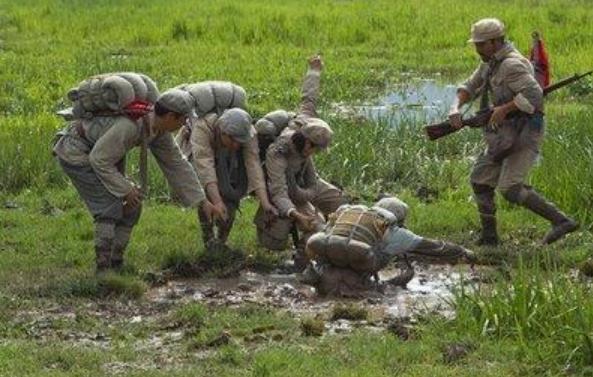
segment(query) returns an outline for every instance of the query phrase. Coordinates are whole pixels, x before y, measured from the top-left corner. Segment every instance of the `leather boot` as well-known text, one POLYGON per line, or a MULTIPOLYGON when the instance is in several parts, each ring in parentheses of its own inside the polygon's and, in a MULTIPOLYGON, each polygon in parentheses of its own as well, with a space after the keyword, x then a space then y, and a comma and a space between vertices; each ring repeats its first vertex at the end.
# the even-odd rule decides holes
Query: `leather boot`
POLYGON ((127 246, 128 245, 132 230, 132 228, 127 226, 116 226, 115 231, 115 238, 113 244, 110 264, 112 269, 119 270, 123 267, 124 257, 124 253, 127 246))
POLYGON ((103 273, 111 268, 111 249, 109 248, 100 247, 96 246, 95 248, 96 260, 96 273, 103 273))
POLYGON ((552 228, 545 236, 542 241, 543 244, 550 244, 558 240, 567 234, 575 231, 578 227, 578 223, 564 214, 551 203, 546 201, 543 197, 533 190, 530 189, 522 204, 525 207, 535 213, 551 222, 552 228))
POLYGON ((481 228, 481 233, 480 238, 476 241, 477 245, 497 246, 500 242, 497 231, 496 216, 496 207, 494 199, 494 188, 486 185, 476 184, 472 184, 473 189, 476 202, 480 214, 481 228))
POLYGON ((480 213, 481 226, 481 231, 480 238, 476 242, 477 245, 484 246, 496 246, 500 244, 500 241, 498 236, 497 229, 496 216, 493 214, 486 214, 480 213))
POLYGON ((295 253, 293 256, 294 268, 294 272, 302 273, 305 269, 309 264, 310 260, 307 256, 304 249, 304 243, 300 242, 298 247, 296 248, 295 253))
POLYGON ((95 224, 95 238, 96 270, 97 273, 101 273, 111 268, 111 258, 115 235, 115 225, 113 222, 103 221, 97 221, 95 224))

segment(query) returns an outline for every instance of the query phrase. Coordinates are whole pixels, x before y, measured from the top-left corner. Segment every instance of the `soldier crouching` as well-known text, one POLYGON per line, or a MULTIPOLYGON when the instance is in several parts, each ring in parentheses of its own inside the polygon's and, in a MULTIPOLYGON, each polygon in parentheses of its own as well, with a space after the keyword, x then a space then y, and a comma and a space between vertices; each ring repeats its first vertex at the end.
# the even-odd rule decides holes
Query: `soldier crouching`
POLYGON ((307 256, 317 263, 309 265, 303 274, 302 282, 315 286, 319 295, 329 295, 341 297, 357 297, 377 287, 379 271, 387 266, 390 261, 397 257, 436 263, 449 263, 454 264, 462 260, 471 261, 475 258, 471 251, 452 243, 420 237, 402 226, 408 211, 408 205, 394 197, 380 199, 372 208, 361 205, 342 205, 330 218, 325 230, 312 235, 307 242, 306 249, 307 256), (371 281, 374 276, 375 282, 371 281))

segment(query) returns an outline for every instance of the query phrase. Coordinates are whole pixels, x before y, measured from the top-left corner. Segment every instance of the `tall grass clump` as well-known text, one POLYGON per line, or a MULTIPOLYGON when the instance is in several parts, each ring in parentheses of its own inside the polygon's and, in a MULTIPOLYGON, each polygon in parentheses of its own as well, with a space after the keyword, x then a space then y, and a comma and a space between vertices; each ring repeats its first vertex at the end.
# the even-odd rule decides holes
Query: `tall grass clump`
POLYGON ((456 136, 440 142, 429 142, 423 134, 420 123, 405 120, 396 126, 391 125, 387 118, 376 123, 363 120, 329 119, 336 133, 331 149, 328 153, 319 155, 316 160, 319 169, 325 177, 355 191, 371 193, 408 188, 415 190, 426 189, 437 192, 458 188, 466 183, 472 156, 477 153, 478 147, 479 133, 461 132, 456 136))
POLYGON ((591 123, 593 112, 590 106, 570 105, 556 106, 550 108, 548 112, 554 114, 548 118, 547 133, 542 152, 542 157, 538 168, 534 170, 533 177, 534 186, 543 191, 557 202, 565 210, 578 216, 584 223, 585 227, 590 228, 593 223, 593 214, 591 210, 593 206, 593 170, 592 166, 593 158, 593 130, 591 123))
MULTIPOLYGON (((456 2, 454 13, 446 2, 430 0, 418 4, 402 1, 349 2, 289 1, 280 3, 267 0, 245 2, 173 0, 168 2, 148 0, 139 7, 132 3, 111 1, 70 1, 66 7, 58 0, 0 2, 0 124, 0 189, 15 192, 27 188, 60 185, 64 182, 50 157, 48 144, 62 122, 50 114, 65 104, 64 96, 70 88, 88 76, 109 71, 141 71, 154 78, 163 90, 181 83, 213 79, 231 80, 245 87, 250 98, 250 110, 256 118, 276 108, 295 109, 299 101, 299 87, 307 55, 321 51, 326 61, 320 110, 324 117, 328 103, 369 99, 390 83, 397 81, 401 72, 413 72, 421 75, 439 73, 448 81, 453 82, 470 73, 477 63, 475 53, 465 42, 470 24, 481 16, 496 15, 509 24, 509 36, 523 52, 528 49, 532 29, 540 29, 544 34, 553 63, 555 79, 589 68, 593 51, 589 36, 593 34, 593 11, 582 1, 550 0, 535 8, 531 0, 515 1, 512 7, 501 7, 499 2, 456 2), (441 22, 435 23, 436 14, 441 22)), ((420 136, 401 144, 403 136, 389 135, 390 148, 405 148, 409 151, 364 156, 355 151, 338 163, 327 164, 329 174, 357 187, 363 178, 341 173, 349 168, 353 158, 362 157, 367 165, 405 154, 402 161, 411 160, 411 150, 417 154, 423 180, 451 182, 467 164, 456 164, 457 154, 433 161, 432 148, 464 150, 466 138, 456 138, 457 142, 439 143, 437 147, 420 144, 420 136)), ((382 161, 374 168, 356 164, 365 180, 370 176, 379 187, 382 177, 390 177, 389 181, 409 180, 406 163, 382 161)), ((360 140, 360 147, 371 147, 384 133, 358 131, 344 137, 360 140)), ((154 174, 157 192, 164 192, 163 180, 154 174)), ((336 150, 357 145, 353 141, 336 150)), ((564 146, 572 148, 572 140, 564 146)))
POLYGON ((461 333, 479 337, 493 338, 499 340, 510 339, 519 345, 519 356, 541 367, 542 371, 548 368, 572 368, 579 370, 585 367, 593 367, 593 302, 590 298, 591 292, 590 282, 578 281, 568 273, 547 265, 544 271, 538 266, 552 263, 544 259, 529 264, 520 262, 511 280, 500 279, 494 286, 483 287, 472 293, 462 289, 456 293, 455 304, 457 311, 456 325, 461 333))

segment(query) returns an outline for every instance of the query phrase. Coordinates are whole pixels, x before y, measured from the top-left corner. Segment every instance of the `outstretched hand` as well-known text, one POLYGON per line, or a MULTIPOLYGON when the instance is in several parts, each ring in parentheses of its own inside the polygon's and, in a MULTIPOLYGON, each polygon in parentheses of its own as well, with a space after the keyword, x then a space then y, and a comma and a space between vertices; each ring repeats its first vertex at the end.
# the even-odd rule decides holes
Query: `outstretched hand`
POLYGON ((323 63, 322 59, 320 55, 315 55, 311 57, 310 57, 308 61, 310 69, 316 70, 319 71, 323 70, 323 63))

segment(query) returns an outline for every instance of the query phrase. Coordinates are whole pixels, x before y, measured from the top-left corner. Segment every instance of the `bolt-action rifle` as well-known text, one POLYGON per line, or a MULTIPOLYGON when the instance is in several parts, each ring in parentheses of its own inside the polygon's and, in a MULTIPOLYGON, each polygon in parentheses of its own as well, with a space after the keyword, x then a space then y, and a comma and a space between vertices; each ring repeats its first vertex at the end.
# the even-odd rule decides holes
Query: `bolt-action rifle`
MULTIPOLYGON (((474 115, 468 118, 462 120, 463 127, 457 129, 451 126, 449 120, 438 123, 428 125, 424 127, 425 132, 430 140, 436 140, 455 132, 466 126, 473 128, 477 128, 485 126, 489 121, 493 111, 493 108, 486 108, 479 111, 474 115)), ((592 74, 593 70, 582 74, 575 74, 572 76, 561 80, 553 84, 546 86, 543 90, 544 96, 561 88, 592 74)))

